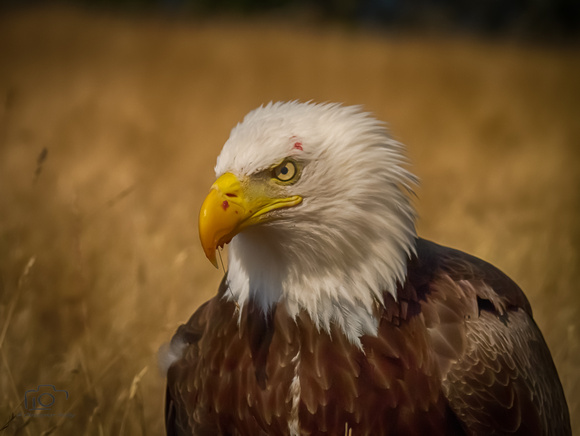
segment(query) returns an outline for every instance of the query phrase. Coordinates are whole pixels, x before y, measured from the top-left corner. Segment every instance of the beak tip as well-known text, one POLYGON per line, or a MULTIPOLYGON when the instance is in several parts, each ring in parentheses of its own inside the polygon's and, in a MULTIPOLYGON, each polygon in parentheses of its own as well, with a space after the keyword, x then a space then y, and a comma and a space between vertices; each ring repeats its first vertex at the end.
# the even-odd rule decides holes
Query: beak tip
POLYGON ((213 266, 217 269, 219 269, 219 268, 216 258, 214 257, 213 259, 209 259, 213 266))
POLYGON ((208 250, 204 250, 207 258, 217 270, 219 267, 216 256, 216 251, 215 249, 211 250, 212 249, 208 250))

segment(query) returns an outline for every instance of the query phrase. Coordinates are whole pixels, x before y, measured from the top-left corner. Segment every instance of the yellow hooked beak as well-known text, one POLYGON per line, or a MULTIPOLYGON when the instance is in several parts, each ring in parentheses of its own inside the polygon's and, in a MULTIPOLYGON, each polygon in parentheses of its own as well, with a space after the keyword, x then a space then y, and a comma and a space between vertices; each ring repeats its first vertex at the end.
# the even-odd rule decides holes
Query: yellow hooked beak
POLYGON ((207 257, 217 269, 216 249, 230 242, 233 237, 245 228, 258 223, 268 221, 269 217, 265 213, 278 209, 294 206, 302 202, 302 196, 293 196, 286 198, 272 198, 265 194, 265 187, 250 182, 242 185, 236 176, 230 173, 225 173, 216 180, 202 205, 199 218, 199 231, 201 243, 207 257))

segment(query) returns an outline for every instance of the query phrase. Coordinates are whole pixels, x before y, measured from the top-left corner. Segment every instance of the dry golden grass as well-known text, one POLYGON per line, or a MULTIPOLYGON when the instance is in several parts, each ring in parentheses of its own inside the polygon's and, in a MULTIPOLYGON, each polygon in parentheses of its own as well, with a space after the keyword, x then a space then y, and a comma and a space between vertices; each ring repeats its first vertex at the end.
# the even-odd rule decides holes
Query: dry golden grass
POLYGON ((214 161, 231 128, 249 109, 269 100, 294 99, 359 103, 391 123, 395 137, 405 142, 422 183, 417 204, 420 212, 419 231, 424 236, 490 260, 514 278, 526 292, 555 359, 566 392, 575 429, 580 430, 580 295, 580 226, 578 222, 580 175, 580 50, 530 47, 518 44, 422 36, 386 36, 322 26, 225 20, 192 22, 127 18, 67 10, 38 9, 7 14, 0 18, 0 426, 14 416, 0 434, 131 435, 163 433, 164 380, 156 365, 156 350, 197 307, 214 293, 221 275, 205 259, 197 241, 197 210, 213 178, 214 161), (70 392, 53 407, 56 416, 22 416, 24 392, 45 382, 70 392))

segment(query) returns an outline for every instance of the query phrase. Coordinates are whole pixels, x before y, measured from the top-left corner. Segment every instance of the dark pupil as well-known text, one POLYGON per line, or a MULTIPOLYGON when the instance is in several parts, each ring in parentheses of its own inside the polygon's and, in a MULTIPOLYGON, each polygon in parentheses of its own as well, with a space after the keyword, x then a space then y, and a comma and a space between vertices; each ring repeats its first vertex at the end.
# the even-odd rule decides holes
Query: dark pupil
POLYGON ((285 175, 288 174, 288 170, 289 171, 287 167, 285 166, 281 169, 280 173, 281 171, 281 174, 285 175))

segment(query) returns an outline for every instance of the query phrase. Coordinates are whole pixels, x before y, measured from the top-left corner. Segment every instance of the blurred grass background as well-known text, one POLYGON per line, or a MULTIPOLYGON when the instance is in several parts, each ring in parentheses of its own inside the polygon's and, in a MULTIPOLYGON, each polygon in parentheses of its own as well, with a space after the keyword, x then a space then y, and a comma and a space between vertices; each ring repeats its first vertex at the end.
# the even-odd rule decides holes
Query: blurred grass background
POLYGON ((197 211, 212 181, 215 159, 231 128, 252 108, 272 100, 297 99, 361 104, 390 124, 394 137, 407 144, 415 173, 422 179, 417 201, 420 235, 489 260, 517 281, 527 294, 559 369, 577 434, 580 429, 580 300, 578 285, 580 278, 580 59, 575 16, 565 2, 551 12, 482 14, 446 9, 428 14, 424 10, 360 8, 358 2, 279 3, 284 8, 264 11, 270 3, 235 2, 203 3, 133 1, 104 7, 90 3, 3 5, 0 16, 0 435, 155 435, 163 433, 164 377, 157 368, 156 351, 202 302, 214 294, 221 276, 204 257, 197 238, 197 211), (24 393, 40 384, 51 384, 70 393, 51 408, 54 416, 26 415, 24 393))

